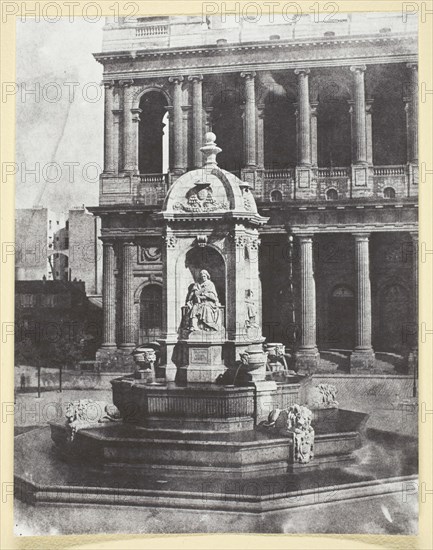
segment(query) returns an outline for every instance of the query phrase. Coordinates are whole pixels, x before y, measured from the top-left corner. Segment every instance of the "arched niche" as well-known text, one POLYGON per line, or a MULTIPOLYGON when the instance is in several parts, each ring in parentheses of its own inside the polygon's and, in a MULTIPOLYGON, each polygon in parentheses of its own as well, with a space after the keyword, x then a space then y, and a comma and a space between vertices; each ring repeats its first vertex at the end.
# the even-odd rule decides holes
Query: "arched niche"
POLYGON ((178 327, 181 320, 181 307, 185 304, 185 300, 187 295, 189 286, 193 283, 198 281, 200 271, 203 269, 208 271, 211 279, 215 286, 221 306, 226 306, 226 266, 225 261, 221 253, 215 248, 211 246, 206 246, 202 247, 196 246, 188 250, 185 255, 178 259, 176 272, 177 300, 177 309, 176 314, 178 327))

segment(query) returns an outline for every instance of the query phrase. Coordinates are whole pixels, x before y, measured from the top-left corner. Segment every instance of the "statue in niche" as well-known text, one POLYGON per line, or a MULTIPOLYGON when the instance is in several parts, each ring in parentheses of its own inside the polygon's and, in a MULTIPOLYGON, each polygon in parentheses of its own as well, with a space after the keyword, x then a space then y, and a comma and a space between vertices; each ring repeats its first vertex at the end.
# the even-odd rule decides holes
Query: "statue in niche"
POLYGON ((193 283, 189 286, 185 304, 185 325, 190 332, 199 331, 218 331, 220 328, 220 304, 215 286, 211 280, 209 272, 204 269, 200 271, 198 282, 193 283))
POLYGON ((253 291, 250 289, 245 290, 245 297, 246 317, 245 324, 246 328, 258 327, 257 318, 257 309, 255 304, 253 291))

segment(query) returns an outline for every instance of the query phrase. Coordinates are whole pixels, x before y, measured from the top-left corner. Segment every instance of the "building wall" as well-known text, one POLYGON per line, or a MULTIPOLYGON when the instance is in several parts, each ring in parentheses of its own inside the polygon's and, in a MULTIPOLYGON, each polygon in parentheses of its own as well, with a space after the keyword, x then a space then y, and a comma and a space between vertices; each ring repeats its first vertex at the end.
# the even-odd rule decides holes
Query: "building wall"
POLYGON ((102 248, 98 238, 98 220, 83 208, 69 209, 68 226, 69 270, 69 279, 73 281, 75 279, 84 281, 86 286, 86 292, 89 294, 97 294, 101 292, 101 276, 102 248))
POLYGON ((48 277, 47 249, 48 237, 48 212, 46 208, 39 207, 30 209, 17 209, 15 220, 15 271, 17 280, 40 280, 43 276, 48 277))

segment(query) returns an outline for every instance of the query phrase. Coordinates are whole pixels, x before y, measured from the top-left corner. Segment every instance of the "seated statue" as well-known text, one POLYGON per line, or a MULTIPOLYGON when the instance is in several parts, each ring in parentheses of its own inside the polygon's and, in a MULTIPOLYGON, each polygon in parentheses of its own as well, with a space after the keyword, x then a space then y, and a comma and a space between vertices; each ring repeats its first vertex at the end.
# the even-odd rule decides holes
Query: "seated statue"
POLYGON ((199 281, 189 286, 185 304, 187 309, 185 315, 185 325, 191 332, 199 330, 206 331, 218 331, 220 328, 220 305, 216 289, 214 283, 211 281, 209 272, 205 270, 201 270, 199 276, 199 281))

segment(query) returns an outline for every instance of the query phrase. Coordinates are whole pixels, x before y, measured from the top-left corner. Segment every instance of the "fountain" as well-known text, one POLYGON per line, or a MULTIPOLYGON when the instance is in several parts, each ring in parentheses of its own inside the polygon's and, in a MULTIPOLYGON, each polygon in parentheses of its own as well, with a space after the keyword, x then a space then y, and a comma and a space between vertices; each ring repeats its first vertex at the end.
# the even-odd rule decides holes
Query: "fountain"
MULTIPOLYGON (((353 429, 342 435, 341 410, 332 419, 334 434, 324 433, 322 416, 299 404, 299 386, 288 377, 276 380, 266 372, 267 356, 260 328, 261 308, 261 291, 258 267, 259 229, 268 222, 258 211, 249 185, 217 166, 216 156, 221 150, 215 143, 215 135, 208 132, 203 150, 204 168, 191 171, 178 178, 167 194, 162 210, 157 216, 162 222, 164 231, 163 266, 163 305, 164 319, 160 358, 166 377, 154 380, 149 370, 139 369, 140 375, 123 376, 112 381, 113 401, 124 421, 77 432, 71 449, 68 425, 52 424, 52 438, 62 453, 115 469, 131 468, 168 475, 183 475, 187 472, 196 476, 220 475, 238 477, 283 474, 296 467, 329 463, 346 459, 359 444, 359 432, 353 429)), ((148 364, 153 357, 152 350, 138 349, 136 353, 137 363, 148 364)), ((279 345, 271 344, 270 353, 282 357, 279 345)))
MULTIPOLYGON (((258 211, 250 186, 217 166, 215 135, 208 132, 203 149, 204 166, 180 176, 168 191, 162 210, 157 215, 163 226, 163 334, 159 342, 160 362, 155 370, 155 351, 145 346, 136 350, 137 372, 111 380, 114 405, 101 406, 102 413, 89 420, 86 416, 87 403, 80 401, 69 404, 67 422, 52 422, 50 428, 56 451, 40 472, 41 479, 51 488, 56 487, 56 501, 109 503, 114 493, 125 504, 148 504, 154 499, 190 507, 204 507, 198 499, 203 490, 202 482, 216 483, 219 479, 277 480, 285 484, 302 478, 291 478, 299 471, 308 485, 324 479, 337 483, 341 464, 350 462, 360 445, 367 414, 339 409, 334 388, 323 383, 301 399, 300 382, 288 368, 281 343, 268 344, 266 353, 261 332, 261 290, 258 266, 259 230, 268 221, 258 211), (166 484, 166 492, 155 488, 155 477, 166 484), (322 478, 316 474, 323 469, 333 472, 322 478)), ((30 492, 32 501, 50 499, 24 472, 15 481, 30 492)), ((225 507, 242 506, 236 497, 227 499, 225 507)), ((279 500, 281 494, 262 498, 279 500)))

